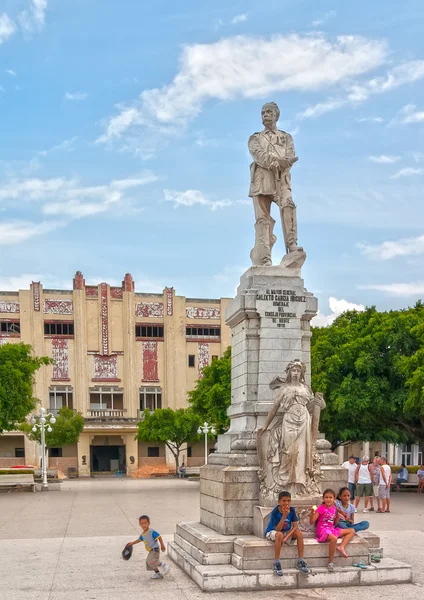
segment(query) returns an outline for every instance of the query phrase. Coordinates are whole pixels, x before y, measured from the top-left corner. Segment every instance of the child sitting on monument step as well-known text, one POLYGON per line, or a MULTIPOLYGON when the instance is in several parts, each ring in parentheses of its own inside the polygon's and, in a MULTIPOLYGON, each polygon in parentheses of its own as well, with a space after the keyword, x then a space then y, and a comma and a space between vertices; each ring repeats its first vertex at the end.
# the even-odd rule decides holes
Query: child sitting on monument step
POLYGON ((274 573, 279 576, 283 576, 280 560, 280 556, 281 548, 284 543, 292 545, 297 539, 298 557, 296 568, 301 572, 307 574, 310 570, 303 558, 304 550, 304 544, 302 532, 298 528, 298 518, 295 509, 290 506, 291 502, 291 494, 285 490, 279 493, 278 505, 271 512, 269 524, 265 532, 265 538, 275 543, 275 557, 273 569, 274 573))

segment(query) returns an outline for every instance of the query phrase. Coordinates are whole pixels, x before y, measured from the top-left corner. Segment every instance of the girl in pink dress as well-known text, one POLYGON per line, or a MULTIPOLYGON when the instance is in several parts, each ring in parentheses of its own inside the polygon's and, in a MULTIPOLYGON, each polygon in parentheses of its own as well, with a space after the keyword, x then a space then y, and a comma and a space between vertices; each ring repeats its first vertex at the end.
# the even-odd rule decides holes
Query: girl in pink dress
POLYGON ((335 492, 331 489, 326 489, 323 494, 323 503, 317 508, 313 506, 310 518, 311 525, 316 522, 316 538, 319 543, 329 542, 329 562, 328 567, 329 571, 334 571, 334 565, 333 560, 336 549, 344 558, 348 557, 345 550, 346 546, 356 533, 352 528, 342 529, 336 527, 339 517, 335 504, 336 496, 335 492), (343 538, 341 544, 337 547, 337 540, 339 537, 343 538))

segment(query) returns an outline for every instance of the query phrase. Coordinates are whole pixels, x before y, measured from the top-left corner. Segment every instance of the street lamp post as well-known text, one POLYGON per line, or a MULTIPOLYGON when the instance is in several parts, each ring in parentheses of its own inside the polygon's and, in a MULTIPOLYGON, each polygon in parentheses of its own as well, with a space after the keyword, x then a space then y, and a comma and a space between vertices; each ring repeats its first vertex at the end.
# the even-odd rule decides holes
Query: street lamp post
POLYGON ((203 433, 205 436, 205 465, 207 464, 208 452, 208 436, 209 430, 213 436, 216 432, 213 425, 209 425, 206 421, 204 424, 198 428, 197 432, 200 436, 203 433))
POLYGON ((30 423, 33 425, 32 430, 35 433, 39 427, 41 435, 42 457, 42 488, 48 489, 46 455, 45 432, 46 426, 47 424, 47 431, 50 432, 52 431, 51 427, 56 421, 55 416, 51 413, 46 414, 46 408, 41 407, 38 415, 33 415, 30 420, 30 423))

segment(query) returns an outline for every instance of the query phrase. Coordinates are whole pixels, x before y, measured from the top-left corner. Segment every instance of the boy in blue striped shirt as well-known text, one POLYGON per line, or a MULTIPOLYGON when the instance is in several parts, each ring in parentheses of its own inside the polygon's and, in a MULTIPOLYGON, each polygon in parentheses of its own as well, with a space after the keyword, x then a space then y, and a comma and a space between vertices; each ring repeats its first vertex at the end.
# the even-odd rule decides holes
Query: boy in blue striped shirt
POLYGON ((139 523, 142 530, 142 533, 137 540, 128 543, 127 546, 132 546, 141 542, 143 542, 148 553, 146 560, 146 567, 148 571, 154 571, 150 579, 162 579, 165 574, 169 571, 169 565, 166 563, 160 560, 160 551, 165 552, 166 548, 160 534, 154 530, 150 528, 150 518, 146 515, 142 515, 139 519, 139 523), (159 566, 162 570, 162 572, 159 571, 159 566))

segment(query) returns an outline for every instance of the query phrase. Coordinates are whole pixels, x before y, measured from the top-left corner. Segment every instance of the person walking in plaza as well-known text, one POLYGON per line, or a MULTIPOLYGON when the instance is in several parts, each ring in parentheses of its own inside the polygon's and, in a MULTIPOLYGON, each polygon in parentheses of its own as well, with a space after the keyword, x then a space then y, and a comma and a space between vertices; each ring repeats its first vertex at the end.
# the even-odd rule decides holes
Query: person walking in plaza
POLYGON ((400 487, 402 483, 407 483, 408 479, 408 472, 405 464, 403 462, 400 469, 399 469, 395 483, 396 490, 399 492, 400 491, 400 487))
POLYGON ((265 532, 265 538, 275 543, 275 556, 273 570, 276 575, 282 576, 283 572, 281 566, 280 557, 281 549, 284 543, 292 545, 297 540, 298 559, 295 567, 302 573, 307 574, 311 571, 303 558, 304 548, 303 534, 298 528, 298 518, 295 510, 291 505, 291 494, 285 490, 279 493, 278 505, 271 511, 270 520, 265 532))
POLYGON ((310 524, 316 523, 316 538, 319 543, 329 542, 329 557, 328 570, 333 573, 335 566, 333 562, 336 549, 344 558, 348 558, 345 548, 355 535, 354 528, 343 529, 338 527, 339 515, 335 504, 336 498, 335 492, 331 489, 326 489, 323 494, 323 503, 318 508, 312 507, 310 515, 310 524), (343 538, 341 544, 337 546, 337 541, 339 537, 343 538))
POLYGON ((379 489, 379 497, 381 501, 381 508, 377 511, 383 513, 385 512, 390 513, 390 493, 392 480, 392 476, 391 467, 387 463, 386 457, 381 457, 380 462, 380 467, 381 475, 379 489))
POLYGON ((339 491, 335 504, 339 515, 339 519, 337 526, 342 529, 352 528, 355 532, 364 531, 368 529, 370 525, 368 521, 362 521, 358 523, 354 523, 354 517, 356 510, 354 505, 350 501, 350 493, 348 487, 342 487, 339 491))
POLYGON ((154 571, 150 579, 163 579, 163 576, 167 574, 169 570, 169 565, 165 562, 161 561, 160 556, 160 551, 165 552, 166 550, 164 543, 160 534, 156 531, 150 528, 150 518, 146 515, 142 515, 139 519, 139 524, 142 530, 142 533, 137 540, 128 543, 126 547, 132 546, 141 542, 143 542, 148 553, 146 560, 146 567, 148 571, 154 571), (162 572, 158 570, 161 568, 162 572))
POLYGON ((355 493, 356 489, 355 480, 357 466, 356 462, 356 458, 354 455, 350 455, 348 461, 343 462, 342 466, 348 470, 348 488, 350 492, 350 498, 352 502, 355 500, 355 493))
POLYGON ((372 499, 373 494, 372 479, 372 470, 369 461, 369 456, 363 456, 361 464, 357 465, 355 477, 356 485, 356 494, 355 507, 358 508, 361 497, 365 497, 363 513, 369 513, 368 504, 373 504, 372 499))
POLYGON ((418 468, 417 475, 418 490, 417 493, 422 493, 422 492, 424 488, 424 463, 419 470, 418 468))
POLYGON ((381 476, 381 470, 380 457, 375 455, 371 466, 372 472, 373 498, 371 507, 369 511, 374 511, 374 499, 376 500, 377 506, 377 512, 381 512, 380 500, 379 495, 379 488, 381 476))

